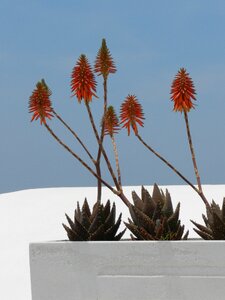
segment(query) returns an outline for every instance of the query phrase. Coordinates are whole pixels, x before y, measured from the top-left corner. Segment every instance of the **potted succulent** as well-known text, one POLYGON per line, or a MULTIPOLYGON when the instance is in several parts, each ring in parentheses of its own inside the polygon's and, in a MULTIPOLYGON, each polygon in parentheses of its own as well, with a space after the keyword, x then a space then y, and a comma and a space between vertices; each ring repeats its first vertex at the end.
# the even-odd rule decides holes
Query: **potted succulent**
POLYGON ((137 126, 143 126, 144 116, 142 107, 135 95, 128 95, 121 105, 120 118, 117 117, 114 107, 108 104, 108 77, 116 72, 116 67, 104 38, 96 58, 93 71, 85 55, 81 54, 72 72, 71 79, 71 91, 80 103, 84 102, 98 147, 97 155, 95 158, 78 134, 54 109, 50 98, 52 93, 44 79, 38 82, 29 100, 29 109, 32 114, 32 121, 40 119, 40 123, 46 128, 52 137, 97 179, 97 200, 91 209, 86 198, 82 204, 78 200, 73 219, 66 214, 67 223, 62 225, 70 241, 30 244, 30 258, 32 293, 33 300, 108 299, 191 299, 212 299, 212 295, 217 299, 222 299, 225 291, 225 273, 223 263, 225 244, 217 241, 206 242, 201 240, 187 242, 188 234, 179 219, 180 203, 174 209, 170 195, 168 190, 162 191, 155 183, 152 195, 143 186, 140 197, 134 190, 131 200, 129 195, 125 195, 122 184, 122 179, 116 140, 116 135, 121 127, 127 129, 128 135, 132 132, 146 149, 155 155, 190 186, 198 194, 205 204, 207 214, 202 216, 206 226, 191 221, 196 226, 195 230, 202 239, 213 240, 224 240, 225 234, 225 199, 221 210, 215 202, 209 203, 203 191, 195 155, 188 118, 188 112, 194 107, 195 93, 194 85, 187 71, 183 68, 179 70, 172 84, 171 95, 175 111, 180 111, 184 116, 192 159, 197 182, 197 187, 193 184, 179 171, 141 137, 137 126), (130 216, 129 220, 123 220, 126 227, 131 233, 131 240, 121 240, 125 231, 119 229, 122 219, 121 213, 116 220, 116 203, 111 204, 109 200, 104 204, 102 200, 102 185, 104 185, 120 198, 129 210, 130 216), (81 146, 89 159, 89 163, 85 161, 55 133, 47 122, 53 118, 60 122, 71 134, 81 146), (95 74, 102 76, 104 100, 100 131, 98 129, 92 113, 91 106, 92 99, 97 98, 95 74), (104 146, 106 135, 111 139, 115 160, 115 171, 104 146), (114 186, 105 179, 102 170, 102 160, 103 158, 113 181, 114 186), (219 260, 211 253, 216 253, 220 256, 219 260), (216 289, 212 290, 212 285, 216 285, 216 289))

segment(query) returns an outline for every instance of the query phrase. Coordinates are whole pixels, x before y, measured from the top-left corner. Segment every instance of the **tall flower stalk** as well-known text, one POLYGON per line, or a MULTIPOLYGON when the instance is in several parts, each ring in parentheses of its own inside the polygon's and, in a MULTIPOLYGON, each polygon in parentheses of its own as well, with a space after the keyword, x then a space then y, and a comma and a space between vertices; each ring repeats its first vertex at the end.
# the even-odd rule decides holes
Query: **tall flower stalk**
POLYGON ((80 144, 91 160, 95 165, 95 160, 90 152, 87 147, 79 137, 77 133, 67 124, 57 112, 53 109, 52 110, 53 113, 61 123, 70 131, 75 138, 80 144))
MULTIPOLYGON (((96 162, 96 169, 97 173, 101 178, 101 169, 100 165, 101 159, 102 149, 101 145, 103 144, 104 134, 104 117, 106 114, 108 104, 107 89, 107 82, 109 74, 112 74, 116 72, 116 67, 106 43, 106 39, 102 39, 102 44, 97 54, 97 56, 95 62, 94 70, 97 75, 103 77, 103 82, 104 100, 103 117, 101 133, 100 137, 100 141, 96 162)), ((101 201, 102 191, 102 184, 100 180, 98 180, 97 200, 101 201)))
POLYGON ((196 178, 198 187, 200 192, 203 193, 202 189, 200 176, 199 174, 199 170, 198 170, 196 158, 193 144, 191 135, 189 123, 188 119, 188 115, 186 111, 184 111, 184 115, 186 127, 187 134, 190 150, 192 158, 193 165, 196 178))
POLYGON ((195 106, 192 100, 196 100, 195 96, 196 94, 195 88, 192 80, 185 68, 181 68, 176 75, 172 83, 171 90, 171 99, 174 103, 174 111, 179 111, 184 113, 184 116, 187 134, 188 141, 192 159, 195 174, 199 193, 204 202, 206 207, 210 209, 210 206, 204 194, 202 189, 200 176, 198 168, 191 134, 190 129, 188 117, 188 112, 195 106))
POLYGON ((113 107, 114 106, 109 106, 106 112, 105 116, 102 121, 102 127, 104 121, 104 135, 109 135, 111 139, 113 147, 114 154, 116 163, 116 167, 117 171, 118 181, 120 188, 121 192, 122 190, 121 173, 120 169, 118 152, 116 143, 114 135, 118 132, 120 128, 119 125, 119 120, 117 116, 113 107))
MULTIPOLYGON (((81 55, 79 60, 74 68, 72 73, 71 86, 72 91, 77 98, 80 103, 84 99, 85 104, 92 127, 97 141, 99 146, 98 154, 95 163, 96 172, 98 181, 98 185, 97 200, 101 202, 102 181, 100 180, 101 176, 101 172, 100 163, 101 153, 103 154, 106 164, 113 180, 117 190, 120 193, 127 205, 129 204, 127 200, 121 191, 121 189, 110 162, 106 153, 103 147, 104 129, 104 120, 102 127, 101 136, 99 136, 94 120, 89 103, 91 102, 93 96, 97 97, 95 93, 96 91, 96 83, 93 72, 89 63, 85 55, 81 55)), ((95 70, 98 74, 103 76, 104 82, 104 107, 103 120, 106 113, 107 105, 107 80, 109 73, 114 73, 116 70, 109 51, 107 47, 104 39, 103 38, 102 46, 99 51, 96 59, 95 66, 95 70)))

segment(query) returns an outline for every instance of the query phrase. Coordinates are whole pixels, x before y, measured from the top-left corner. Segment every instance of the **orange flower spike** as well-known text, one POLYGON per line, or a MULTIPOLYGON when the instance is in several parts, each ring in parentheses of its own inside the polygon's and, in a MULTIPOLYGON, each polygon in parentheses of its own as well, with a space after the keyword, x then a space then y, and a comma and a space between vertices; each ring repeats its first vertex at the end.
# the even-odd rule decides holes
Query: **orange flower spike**
POLYGON ((98 72, 98 76, 101 75, 105 78, 107 78, 109 74, 110 73, 114 73, 116 72, 116 68, 109 50, 106 44, 106 40, 104 39, 103 38, 101 47, 98 52, 97 55, 95 63, 95 67, 94 69, 97 74, 98 72))
POLYGON ((174 111, 178 111, 182 112, 184 111, 189 113, 190 109, 194 108, 194 104, 191 100, 196 100, 195 96, 196 94, 193 82, 191 78, 184 68, 181 68, 178 72, 173 81, 171 88, 171 99, 174 103, 174 111))
POLYGON ((83 100, 88 102, 92 101, 92 97, 94 96, 94 97, 98 98, 96 94, 95 95, 96 89, 96 83, 95 79, 94 74, 88 60, 84 54, 82 54, 79 58, 74 68, 73 69, 71 77, 71 88, 73 95, 71 96, 76 96, 79 102, 83 100))
POLYGON ((119 120, 117 116, 113 107, 114 106, 109 106, 106 113, 104 120, 104 134, 106 135, 110 135, 111 137, 116 133, 118 133, 119 129, 119 120))
POLYGON ((144 117, 143 111, 141 105, 138 101, 136 96, 134 95, 128 95, 123 103, 122 102, 120 113, 121 124, 123 124, 122 128, 123 127, 126 127, 128 131, 128 135, 130 135, 130 128, 131 126, 137 136, 138 131, 137 124, 138 124, 143 127, 143 123, 144 117))
POLYGON ((29 102, 29 112, 34 114, 33 115, 31 121, 36 120, 40 118, 40 122, 42 125, 42 123, 46 124, 46 118, 51 119, 54 115, 51 113, 53 109, 52 108, 51 99, 50 101, 51 92, 50 90, 43 79, 41 81, 37 83, 36 87, 30 97, 29 102))

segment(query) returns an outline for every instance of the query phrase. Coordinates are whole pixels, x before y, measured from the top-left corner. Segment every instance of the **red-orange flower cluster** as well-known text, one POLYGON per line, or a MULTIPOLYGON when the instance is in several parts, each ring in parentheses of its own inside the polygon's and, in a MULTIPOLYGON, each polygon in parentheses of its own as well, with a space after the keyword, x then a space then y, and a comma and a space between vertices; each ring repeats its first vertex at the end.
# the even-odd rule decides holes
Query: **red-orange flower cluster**
POLYGON ((113 107, 114 106, 109 106, 106 112, 104 119, 104 134, 107 135, 113 136, 113 134, 118 133, 119 129, 119 120, 117 116, 113 107))
POLYGON ((193 82, 191 78, 184 68, 181 68, 176 75, 171 87, 171 100, 174 101, 174 111, 178 111, 182 112, 183 111, 188 112, 191 110, 190 109, 194 108, 194 104, 191 99, 196 100, 195 95, 196 94, 193 82))
POLYGON ((123 103, 122 102, 120 113, 121 124, 123 124, 122 128, 123 127, 126 127, 128 131, 128 135, 130 135, 130 126, 133 129, 135 134, 138 134, 137 124, 138 124, 143 127, 143 122, 144 116, 143 111, 141 105, 138 101, 136 96, 134 95, 128 95, 123 103))
POLYGON ((40 118, 40 122, 42 125, 42 123, 46 124, 46 118, 50 119, 53 117, 52 110, 52 106, 50 98, 51 92, 50 90, 43 79, 41 81, 36 84, 36 87, 30 97, 29 102, 29 112, 34 114, 33 115, 31 121, 36 120, 40 118))
POLYGON ((96 91, 96 83, 95 79, 94 74, 88 60, 84 54, 82 54, 79 58, 74 68, 73 69, 71 77, 71 88, 73 95, 71 96, 76 96, 79 102, 83 99, 88 102, 92 101, 92 96, 98 97, 95 93, 96 91))
POLYGON ((104 78, 108 78, 107 77, 109 73, 114 73, 116 72, 116 68, 112 58, 109 50, 106 44, 106 40, 104 38, 102 41, 102 45, 98 52, 95 63, 95 72, 99 74, 97 75, 103 75, 104 78))

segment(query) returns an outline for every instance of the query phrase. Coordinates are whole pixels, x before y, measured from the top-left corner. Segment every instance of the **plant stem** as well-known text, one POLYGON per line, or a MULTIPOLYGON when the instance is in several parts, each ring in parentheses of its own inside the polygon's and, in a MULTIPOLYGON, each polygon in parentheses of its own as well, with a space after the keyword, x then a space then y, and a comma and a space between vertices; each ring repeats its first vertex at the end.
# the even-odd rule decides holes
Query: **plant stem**
POLYGON ((201 181, 197 165, 194 149, 191 135, 190 130, 189 122, 188 119, 188 115, 186 111, 184 111, 184 116, 185 120, 186 128, 188 139, 190 149, 192 157, 193 167, 194 165, 194 170, 197 182, 199 193, 205 204, 207 208, 211 211, 211 208, 203 192, 201 184, 201 181))
MULTIPOLYGON (((101 202, 102 194, 102 185, 101 180, 97 179, 97 201, 101 202)), ((96 168, 96 172, 101 179, 102 174, 101 176, 101 171, 100 162, 96 162, 95 166, 96 168)))
POLYGON ((75 132, 76 131, 72 130, 70 126, 58 115, 54 109, 52 111, 54 114, 60 121, 73 135, 81 145, 88 155, 94 164, 95 164, 95 161, 93 157, 90 153, 87 148, 75 132))
POLYGON ((192 157, 192 160, 194 168, 196 178, 198 186, 199 191, 202 192, 202 189, 200 177, 197 165, 194 149, 192 141, 192 139, 190 131, 189 123, 188 119, 188 115, 186 111, 184 111, 184 115, 186 127, 188 139, 190 149, 192 157))
MULTIPOLYGON (((102 189, 102 185, 100 180, 101 176, 100 160, 97 159, 95 164, 96 168, 96 173, 97 173, 99 178, 97 179, 97 201, 100 201, 101 203, 102 189)), ((89 117, 94 133, 99 145, 99 150, 100 148, 100 141, 99 137, 94 121, 89 105, 87 101, 85 102, 89 117)))
POLYGON ((118 153, 116 144, 115 139, 113 134, 111 137, 111 138, 113 146, 114 154, 115 156, 116 166, 118 177, 118 181, 121 189, 122 189, 121 176, 120 168, 119 163, 118 153))
POLYGON ((105 160, 109 171, 111 175, 116 187, 119 192, 120 190, 120 186, 115 175, 110 162, 102 144, 101 143, 96 127, 94 121, 90 108, 88 103, 86 101, 86 105, 88 112, 90 121, 92 125, 96 138, 105 160))
MULTIPOLYGON (((107 110, 107 78, 104 77, 103 88, 104 86, 104 102, 103 117, 102 122, 103 120, 102 124, 101 133, 100 141, 102 145, 103 144, 104 134, 104 118, 106 114, 107 110)), ((101 147, 99 147, 97 158, 97 161, 100 161, 101 154, 102 150, 101 152, 101 147)))
POLYGON ((91 111, 89 104, 86 100, 85 103, 88 113, 91 124, 95 135, 98 142, 98 144, 100 144, 100 140, 98 132, 96 128, 95 124, 91 111))
POLYGON ((154 154, 161 160, 170 168, 181 178, 196 191, 201 198, 205 204, 207 208, 211 211, 211 208, 206 198, 202 192, 202 191, 199 190, 185 177, 169 162, 164 158, 157 152, 144 141, 139 134, 136 134, 137 138, 141 141, 144 146, 154 154))
MULTIPOLYGON (((106 114, 107 108, 107 77, 103 77, 104 81, 103 80, 104 96, 104 106, 103 111, 102 126, 101 131, 100 144, 103 145, 104 133, 104 118, 106 114)), ((102 151, 100 145, 99 147, 96 162, 96 169, 97 173, 101 178, 101 170, 100 165, 101 155, 102 151)), ((98 179, 98 191, 97 198, 100 202, 101 198, 102 190, 102 185, 100 181, 98 179)))
POLYGON ((121 199, 125 204, 125 205, 129 207, 131 203, 129 201, 126 197, 121 190, 116 190, 100 177, 98 177, 98 176, 91 167, 90 167, 74 152, 59 138, 47 124, 48 123, 44 123, 45 126, 48 131, 60 145, 64 147, 67 151, 79 161, 90 173, 98 179, 102 181, 101 182, 115 194, 121 198, 121 199))

